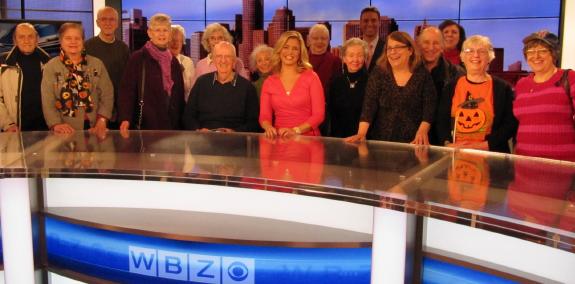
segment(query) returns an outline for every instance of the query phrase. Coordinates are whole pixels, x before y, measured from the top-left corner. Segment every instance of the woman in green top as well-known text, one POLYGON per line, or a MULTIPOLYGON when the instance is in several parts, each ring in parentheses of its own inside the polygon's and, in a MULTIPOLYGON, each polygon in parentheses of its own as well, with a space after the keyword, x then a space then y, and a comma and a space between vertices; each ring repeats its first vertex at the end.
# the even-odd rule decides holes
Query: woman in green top
POLYGON ((271 60, 274 49, 264 44, 260 44, 252 52, 250 56, 250 68, 252 71, 252 82, 256 88, 257 94, 259 98, 260 96, 263 83, 267 77, 271 74, 272 65, 271 60))

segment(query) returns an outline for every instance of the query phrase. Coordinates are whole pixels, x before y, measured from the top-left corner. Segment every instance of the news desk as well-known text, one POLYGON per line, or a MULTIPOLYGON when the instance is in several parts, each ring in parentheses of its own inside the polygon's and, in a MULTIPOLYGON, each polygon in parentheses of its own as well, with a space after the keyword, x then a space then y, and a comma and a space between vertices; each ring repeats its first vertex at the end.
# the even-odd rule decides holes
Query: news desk
POLYGON ((59 282, 62 276, 86 282, 264 283, 437 283, 470 281, 476 283, 544 282, 549 283, 575 283, 575 163, 467 150, 457 151, 441 147, 417 147, 406 144, 371 141, 359 144, 348 144, 339 139, 299 136, 292 139, 267 139, 260 134, 179 132, 173 131, 131 131, 127 134, 112 131, 104 138, 81 132, 66 136, 42 132, 0 133, 0 197, 4 280, 8 283, 59 282))

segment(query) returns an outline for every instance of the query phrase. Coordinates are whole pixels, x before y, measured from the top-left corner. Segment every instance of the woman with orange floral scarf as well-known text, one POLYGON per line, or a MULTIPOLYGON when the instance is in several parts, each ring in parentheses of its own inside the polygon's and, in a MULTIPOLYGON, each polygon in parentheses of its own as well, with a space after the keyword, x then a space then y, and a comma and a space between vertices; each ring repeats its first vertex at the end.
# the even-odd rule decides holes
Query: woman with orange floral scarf
POLYGON ((76 130, 88 130, 102 136, 107 130, 107 120, 111 117, 113 106, 113 88, 107 72, 102 62, 96 58, 85 54, 84 45, 84 33, 81 25, 74 23, 65 23, 60 27, 59 34, 61 46, 61 51, 60 55, 50 60, 44 68, 41 88, 44 117, 49 128, 57 133, 72 133, 76 130))

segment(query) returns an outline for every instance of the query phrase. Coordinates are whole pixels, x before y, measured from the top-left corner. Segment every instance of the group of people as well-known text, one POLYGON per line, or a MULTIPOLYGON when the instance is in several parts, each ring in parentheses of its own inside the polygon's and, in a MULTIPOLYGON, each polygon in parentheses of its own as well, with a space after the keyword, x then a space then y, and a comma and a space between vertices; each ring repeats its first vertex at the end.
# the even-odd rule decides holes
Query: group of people
POLYGON ((118 23, 118 12, 106 6, 98 12, 96 21, 101 33, 85 42, 82 26, 74 23, 63 24, 59 32, 61 54, 51 59, 37 46, 38 36, 32 25, 24 23, 18 25, 14 33, 15 48, 1 57, 0 104, 0 126, 3 131, 51 130, 57 133, 70 133, 76 130, 88 130, 102 134, 110 127, 126 131, 130 129, 264 132, 268 138, 303 135, 340 137, 350 143, 368 139, 510 152, 510 140, 515 139, 517 153, 528 155, 575 161, 574 87, 575 73, 558 68, 559 44, 557 37, 550 33, 535 33, 525 38, 523 53, 533 73, 519 81, 514 90, 508 83, 487 73, 495 54, 489 37, 476 35, 466 38, 464 29, 456 22, 446 21, 438 27, 427 27, 414 39, 403 31, 392 32, 384 39, 379 37, 380 13, 374 6, 363 9, 360 16, 361 38, 351 38, 342 45, 341 58, 331 54, 329 30, 322 24, 313 25, 306 40, 297 31, 288 31, 282 34, 274 46, 260 45, 253 50, 249 63, 250 75, 237 55, 230 33, 218 23, 207 25, 201 41, 209 55, 195 64, 181 52, 186 33, 181 26, 173 25, 169 16, 160 13, 151 17, 147 32, 150 39, 141 49, 130 54, 127 46, 114 36, 118 23))

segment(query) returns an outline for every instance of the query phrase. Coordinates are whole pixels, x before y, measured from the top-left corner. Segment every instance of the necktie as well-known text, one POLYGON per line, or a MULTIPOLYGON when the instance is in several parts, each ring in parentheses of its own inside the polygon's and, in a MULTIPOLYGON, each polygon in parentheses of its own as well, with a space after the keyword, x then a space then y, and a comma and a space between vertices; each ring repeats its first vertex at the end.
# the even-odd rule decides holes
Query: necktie
POLYGON ((369 44, 368 55, 366 59, 366 67, 369 68, 371 62, 372 56, 373 58, 374 48, 373 43, 371 43, 369 44))

